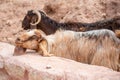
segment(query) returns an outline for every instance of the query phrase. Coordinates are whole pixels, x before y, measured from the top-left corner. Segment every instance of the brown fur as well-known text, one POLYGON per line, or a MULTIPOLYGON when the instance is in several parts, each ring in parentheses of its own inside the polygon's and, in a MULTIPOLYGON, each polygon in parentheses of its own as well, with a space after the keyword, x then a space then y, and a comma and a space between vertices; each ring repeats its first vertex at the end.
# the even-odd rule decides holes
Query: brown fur
MULTIPOLYGON (((35 45, 35 43, 33 44, 32 42, 35 41, 39 41, 36 44, 39 47, 36 47, 36 51, 37 49, 39 53, 44 56, 49 56, 53 55, 63 57, 70 59, 76 60, 76 61, 89 64, 98 65, 107 67, 117 71, 120 71, 120 41, 115 35, 112 31, 104 29, 105 30, 95 30, 86 32, 82 32, 66 31, 59 31, 52 35, 47 36, 45 35, 41 35, 38 40, 35 39, 31 40, 21 41, 21 39, 20 38, 21 44, 18 46, 25 48, 30 49, 34 48, 30 46, 23 46, 23 44, 28 45, 35 45), (31 43, 27 43, 30 41, 31 43)), ((16 42, 16 46, 18 43, 19 42, 16 42)), ((35 30, 32 31, 36 32, 35 30)), ((29 36, 28 34, 26 33, 29 36)))

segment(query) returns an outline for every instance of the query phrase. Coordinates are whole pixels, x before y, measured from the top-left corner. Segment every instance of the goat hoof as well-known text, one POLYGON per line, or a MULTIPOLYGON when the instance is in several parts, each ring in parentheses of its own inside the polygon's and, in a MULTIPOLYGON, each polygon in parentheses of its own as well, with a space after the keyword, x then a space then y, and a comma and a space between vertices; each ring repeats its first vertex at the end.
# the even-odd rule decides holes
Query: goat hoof
POLYGON ((43 55, 46 57, 50 57, 55 55, 53 54, 52 54, 43 55))
POLYGON ((50 56, 54 56, 54 54, 50 54, 50 56))

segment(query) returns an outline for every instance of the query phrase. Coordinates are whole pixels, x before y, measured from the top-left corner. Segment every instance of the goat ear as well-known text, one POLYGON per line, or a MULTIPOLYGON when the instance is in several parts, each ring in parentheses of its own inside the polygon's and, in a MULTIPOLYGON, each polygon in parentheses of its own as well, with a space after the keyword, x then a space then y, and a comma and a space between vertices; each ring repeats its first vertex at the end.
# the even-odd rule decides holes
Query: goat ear
POLYGON ((40 38, 41 36, 42 38, 41 32, 39 30, 35 29, 35 35, 40 38))
MULTIPOLYGON (((37 19, 36 15, 35 17, 34 15, 31 19, 31 23, 30 21, 31 24, 36 23, 37 19)), ((37 28, 36 25, 31 25, 31 29, 36 29, 37 28)))
POLYGON ((35 15, 33 16, 32 17, 30 23, 30 28, 33 29, 37 29, 37 25, 36 27, 37 23, 35 26, 35 24, 37 21, 37 16, 35 15))
POLYGON ((14 50, 14 54, 12 55, 20 55, 25 54, 26 48, 24 48, 16 46, 14 50))
POLYGON ((43 39, 44 41, 44 36, 46 36, 46 34, 40 30, 37 30, 36 28, 35 33, 35 34, 38 38, 38 42, 42 41, 43 39))
POLYGON ((40 42, 43 47, 48 51, 48 44, 47 40, 43 38, 40 42))
MULTIPOLYGON (((39 44, 39 50, 42 50, 37 52, 41 52, 42 52, 42 55, 45 56, 52 56, 52 54, 49 54, 48 49, 48 43, 46 39, 42 39, 39 44)), ((40 53, 40 54, 41 54, 41 53, 40 53)))

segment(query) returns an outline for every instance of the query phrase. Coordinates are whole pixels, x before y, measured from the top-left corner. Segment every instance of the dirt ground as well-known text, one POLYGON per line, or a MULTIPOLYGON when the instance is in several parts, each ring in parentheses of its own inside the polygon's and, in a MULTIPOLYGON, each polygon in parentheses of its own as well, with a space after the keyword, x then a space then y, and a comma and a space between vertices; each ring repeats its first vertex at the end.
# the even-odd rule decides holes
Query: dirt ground
POLYGON ((13 44, 17 36, 23 32, 25 30, 22 30, 21 25, 21 23, 24 17, 28 10, 34 9, 39 10, 40 10, 44 11, 47 15, 53 19, 58 21, 59 22, 68 22, 72 21, 77 22, 77 21, 84 22, 88 22, 88 23, 97 21, 106 19, 111 18, 115 16, 120 15, 120 0, 0 0, 0 42, 7 42, 13 44))

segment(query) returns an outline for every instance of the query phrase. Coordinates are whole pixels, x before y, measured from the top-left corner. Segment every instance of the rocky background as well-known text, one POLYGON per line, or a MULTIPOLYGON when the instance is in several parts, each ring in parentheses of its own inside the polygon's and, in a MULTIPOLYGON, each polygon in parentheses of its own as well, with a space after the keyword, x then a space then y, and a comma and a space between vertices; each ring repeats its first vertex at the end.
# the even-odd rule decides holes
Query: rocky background
POLYGON ((14 41, 19 34, 20 34, 22 29, 21 26, 21 22, 23 19, 28 10, 34 9, 39 10, 40 10, 44 11, 47 15, 53 19, 58 21, 59 22, 68 22, 72 21, 77 22, 77 21, 90 23, 91 22, 93 22, 106 19, 113 18, 115 16, 120 15, 120 0, 0 0, 0 41, 4 42, 8 42, 9 43, 14 44, 14 41))
POLYGON ((31 53, 19 56, 13 56, 14 48, 14 42, 17 36, 21 34, 24 30, 22 30, 21 25, 21 23, 24 17, 28 10, 34 9, 37 10, 41 10, 45 12, 48 16, 55 20, 59 22, 77 22, 77 21, 90 23, 93 22, 101 20, 113 18, 114 17, 120 15, 120 0, 0 0, 0 80, 120 80, 120 72, 117 72, 107 68, 100 66, 89 65, 80 63, 70 60, 58 57, 48 57, 50 58, 38 56, 36 53, 35 55, 31 53))

